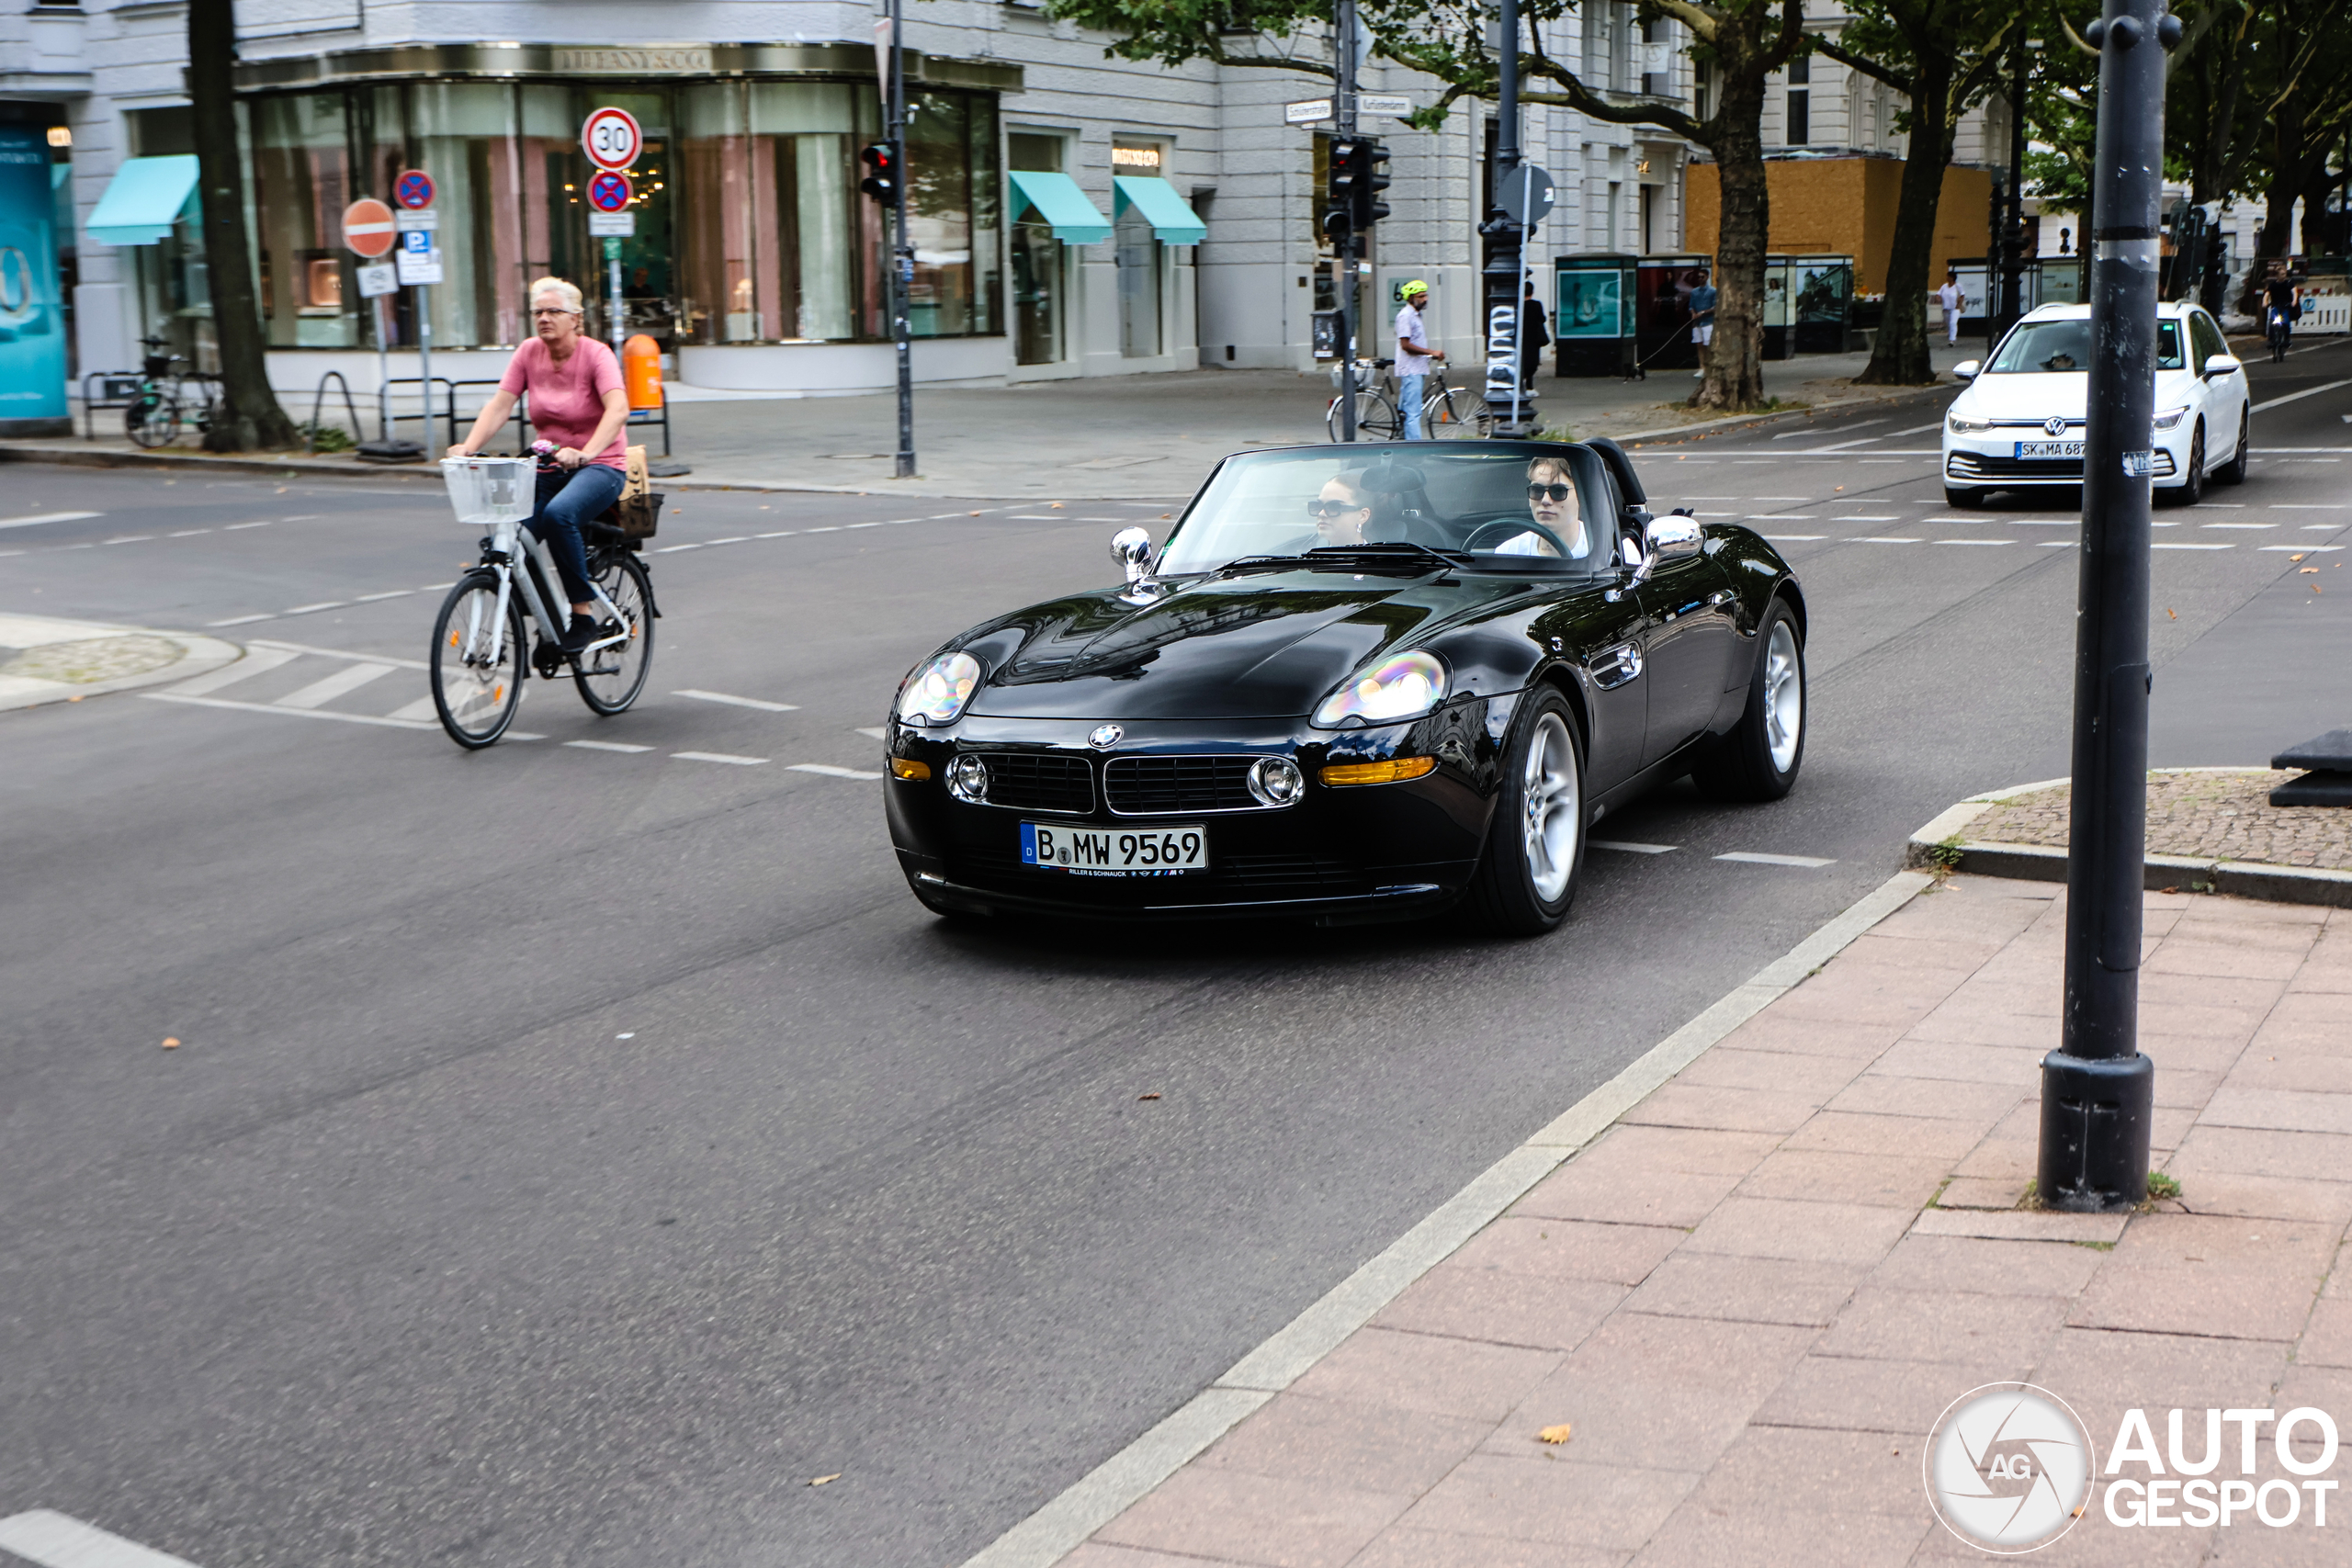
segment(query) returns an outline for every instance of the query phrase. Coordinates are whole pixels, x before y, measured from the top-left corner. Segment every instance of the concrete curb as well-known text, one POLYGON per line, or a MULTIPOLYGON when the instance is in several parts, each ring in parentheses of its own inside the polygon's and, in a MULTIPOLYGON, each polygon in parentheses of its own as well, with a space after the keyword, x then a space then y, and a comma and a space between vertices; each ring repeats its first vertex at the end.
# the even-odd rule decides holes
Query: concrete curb
POLYGON ((1328 1355, 1395 1298, 1681 1069, 1934 882, 1924 872, 1899 872, 1577 1102, 1235 1364, 1227 1373, 966 1562, 963 1568, 1050 1568, 1328 1355))
MULTIPOLYGON (((2064 785, 2071 781, 2057 778, 1989 793, 1955 804, 1915 833, 1906 847, 1905 864, 1914 869, 1960 871, 1989 876, 2060 883, 2067 881, 2068 851, 2052 847, 1973 840, 1963 836, 1969 825, 1995 806, 2018 796, 2064 785)), ((2352 908, 2352 872, 2150 853, 2144 856, 2143 887, 2151 891, 2185 890, 2284 903, 2352 908)), ((2263 770, 2206 768, 2151 770, 2166 773, 2245 773, 2263 770)))
MULTIPOLYGON (((22 677, 0 677, 0 712, 53 705, 115 692, 128 691, 189 679, 243 659, 245 650, 234 643, 198 634, 107 624, 53 620, 47 624, 73 630, 28 646, 36 648, 127 636, 153 637, 178 645, 184 651, 176 662, 151 671, 85 684, 22 677)), ((5 619, 40 622, 47 618, 11 616, 5 619)))

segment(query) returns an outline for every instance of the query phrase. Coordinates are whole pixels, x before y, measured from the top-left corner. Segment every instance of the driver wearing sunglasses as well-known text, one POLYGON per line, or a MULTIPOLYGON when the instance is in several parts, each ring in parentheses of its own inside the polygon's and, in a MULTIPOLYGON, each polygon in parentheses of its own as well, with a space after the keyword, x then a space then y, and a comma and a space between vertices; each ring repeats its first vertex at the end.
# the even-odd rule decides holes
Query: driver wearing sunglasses
POLYGON ((1545 533, 1532 530, 1513 536, 1495 547, 1497 553, 1555 557, 1563 555, 1562 544, 1570 557, 1582 558, 1589 551, 1580 518, 1577 494, 1567 464, 1561 458, 1539 456, 1527 466, 1527 495, 1532 520, 1562 543, 1556 546, 1545 533))
POLYGON ((1306 505, 1317 536, 1316 547, 1360 545, 1369 542, 1364 531, 1372 517, 1371 491, 1364 486, 1361 470, 1340 473, 1326 481, 1317 498, 1306 505))

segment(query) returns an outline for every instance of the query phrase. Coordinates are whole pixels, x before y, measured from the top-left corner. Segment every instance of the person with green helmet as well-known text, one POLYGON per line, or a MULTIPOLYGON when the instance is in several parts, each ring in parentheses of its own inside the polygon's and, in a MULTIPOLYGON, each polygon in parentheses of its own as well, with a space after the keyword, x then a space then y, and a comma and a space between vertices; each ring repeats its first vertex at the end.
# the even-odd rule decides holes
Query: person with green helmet
POLYGON ((1426 439, 1422 420, 1425 377, 1431 364, 1443 364, 1446 355, 1429 346, 1420 307, 1428 300, 1428 285, 1416 278, 1405 284, 1400 292, 1403 303, 1396 320, 1396 366, 1399 388, 1397 402, 1402 439, 1426 439))

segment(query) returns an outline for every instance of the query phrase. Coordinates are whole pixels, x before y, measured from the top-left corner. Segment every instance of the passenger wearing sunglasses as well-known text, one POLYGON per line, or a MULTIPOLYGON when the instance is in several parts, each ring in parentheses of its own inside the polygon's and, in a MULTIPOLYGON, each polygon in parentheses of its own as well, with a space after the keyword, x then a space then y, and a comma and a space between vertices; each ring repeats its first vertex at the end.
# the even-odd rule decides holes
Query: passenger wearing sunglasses
MULTIPOLYGON (((1541 457, 1532 459, 1527 468, 1527 493, 1532 520, 1565 543, 1568 556, 1581 559, 1589 550, 1581 521, 1577 492, 1567 463, 1559 457, 1541 457)), ((1496 553, 1559 557, 1563 551, 1543 534, 1532 530, 1513 536, 1494 548, 1496 553)))

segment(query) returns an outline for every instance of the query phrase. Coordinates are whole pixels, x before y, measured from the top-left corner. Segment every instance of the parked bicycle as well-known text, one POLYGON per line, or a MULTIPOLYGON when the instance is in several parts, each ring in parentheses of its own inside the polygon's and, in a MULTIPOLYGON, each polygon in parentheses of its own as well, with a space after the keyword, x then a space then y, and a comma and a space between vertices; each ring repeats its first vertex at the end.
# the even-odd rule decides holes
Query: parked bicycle
POLYGON ((219 412, 220 391, 217 378, 191 370, 175 372, 173 366, 186 362, 180 356, 165 354, 166 339, 150 336, 140 341, 148 351, 143 357, 140 383, 124 412, 125 432, 134 445, 149 449, 165 446, 176 438, 183 422, 189 423, 199 433, 209 432, 219 412))
MULTIPOLYGON (((1442 366, 1433 367, 1424 378, 1421 423, 1424 437, 1442 440, 1483 437, 1490 433, 1492 422, 1482 400, 1449 387, 1442 366)), ((1360 439, 1393 440, 1402 438, 1403 423, 1398 406, 1393 358, 1357 362, 1356 423, 1360 439)), ((1340 396, 1333 397, 1327 408, 1327 429, 1333 442, 1340 440, 1340 396)))
POLYGON ((536 457, 445 458, 441 467, 459 522, 490 526, 479 561, 452 587, 435 620, 429 679, 441 724, 453 740, 469 750, 491 746, 507 730, 520 704, 527 673, 552 680, 568 663, 583 703, 599 716, 616 716, 635 704, 650 675, 656 607, 648 572, 622 529, 600 519, 582 525, 588 578, 599 611, 596 638, 573 654, 561 648, 570 608, 562 595, 550 590, 561 581, 549 548, 521 527, 536 510, 537 475, 555 471, 552 443, 535 443, 536 457))

